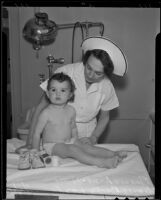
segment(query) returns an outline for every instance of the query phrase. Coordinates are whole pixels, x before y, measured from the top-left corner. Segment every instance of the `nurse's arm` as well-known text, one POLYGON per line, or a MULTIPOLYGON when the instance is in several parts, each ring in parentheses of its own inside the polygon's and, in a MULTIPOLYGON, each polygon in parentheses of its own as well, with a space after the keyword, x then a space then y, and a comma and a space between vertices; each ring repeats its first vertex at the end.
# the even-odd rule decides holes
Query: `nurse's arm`
POLYGON ((97 120, 97 125, 90 138, 90 139, 93 144, 97 143, 98 138, 99 138, 106 128, 109 121, 109 111, 106 111, 100 110, 98 121, 97 120))

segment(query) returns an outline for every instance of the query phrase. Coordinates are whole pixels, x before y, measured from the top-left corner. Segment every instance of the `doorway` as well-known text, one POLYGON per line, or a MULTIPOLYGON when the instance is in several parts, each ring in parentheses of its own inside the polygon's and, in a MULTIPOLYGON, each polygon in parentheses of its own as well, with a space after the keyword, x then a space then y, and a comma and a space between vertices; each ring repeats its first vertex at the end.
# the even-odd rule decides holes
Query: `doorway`
POLYGON ((7 133, 7 139, 10 139, 12 136, 12 108, 11 91, 11 83, 10 66, 10 62, 9 39, 9 35, 8 18, 8 10, 5 8, 3 8, 2 17, 2 40, 3 58, 3 64, 2 66, 6 69, 4 70, 7 74, 7 108, 7 117, 6 121, 7 133))

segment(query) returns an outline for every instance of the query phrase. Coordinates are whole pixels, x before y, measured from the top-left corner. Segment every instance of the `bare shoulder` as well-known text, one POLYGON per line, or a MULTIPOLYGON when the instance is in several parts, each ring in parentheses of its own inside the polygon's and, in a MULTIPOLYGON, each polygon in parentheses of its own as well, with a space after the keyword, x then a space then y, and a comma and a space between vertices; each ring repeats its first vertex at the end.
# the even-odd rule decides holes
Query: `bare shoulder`
POLYGON ((42 110, 39 116, 41 119, 48 119, 49 115, 49 110, 47 106, 46 108, 42 110))
POLYGON ((74 115, 75 116, 76 115, 76 111, 74 107, 70 105, 67 105, 67 107, 68 111, 72 114, 70 115, 74 115))

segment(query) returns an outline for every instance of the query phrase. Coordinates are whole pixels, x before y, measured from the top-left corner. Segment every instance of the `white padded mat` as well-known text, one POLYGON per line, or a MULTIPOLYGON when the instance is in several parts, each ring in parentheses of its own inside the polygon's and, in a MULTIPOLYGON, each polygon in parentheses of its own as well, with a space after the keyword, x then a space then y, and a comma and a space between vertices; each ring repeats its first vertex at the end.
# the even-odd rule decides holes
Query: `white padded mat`
POLYGON ((24 170, 22 171, 17 169, 18 155, 12 152, 15 146, 16 140, 19 144, 18 143, 16 147, 23 142, 14 139, 12 144, 12 138, 7 144, 7 151, 10 150, 10 153, 7 153, 7 189, 21 189, 25 191, 29 190, 42 191, 51 192, 49 191, 57 192, 61 192, 79 194, 104 195, 124 196, 141 197, 143 196, 148 197, 154 196, 154 186, 145 167, 137 146, 133 144, 105 144, 97 145, 116 151, 123 150, 128 152, 128 156, 114 169, 99 168, 95 166, 89 166, 78 162, 72 159, 61 159, 59 167, 55 167, 36 169, 24 170))

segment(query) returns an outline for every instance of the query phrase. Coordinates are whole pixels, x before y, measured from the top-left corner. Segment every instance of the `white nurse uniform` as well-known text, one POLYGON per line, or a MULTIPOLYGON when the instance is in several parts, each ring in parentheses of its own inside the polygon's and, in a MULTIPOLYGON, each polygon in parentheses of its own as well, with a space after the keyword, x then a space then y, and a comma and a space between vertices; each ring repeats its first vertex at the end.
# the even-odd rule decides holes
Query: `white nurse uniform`
MULTIPOLYGON (((92 133, 95 128, 97 123, 96 118, 97 115, 100 110, 107 111, 111 110, 119 106, 119 104, 118 99, 116 95, 115 90, 111 82, 108 78, 105 78, 99 82, 91 84, 87 91, 86 86, 86 84, 84 74, 84 66, 82 62, 78 62, 80 63, 75 63, 66 65, 59 68, 54 72, 56 73, 63 72, 71 77, 71 78, 74 82, 76 87, 75 93, 75 97, 74 102, 69 102, 69 104, 73 106, 75 108, 76 112, 76 121, 78 129, 78 134, 79 138, 92 136, 91 135, 92 133)), ((41 84, 40 87, 44 90, 46 91, 47 84, 47 80, 41 84)))

